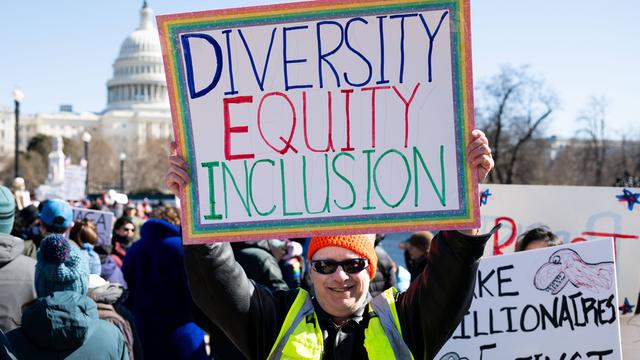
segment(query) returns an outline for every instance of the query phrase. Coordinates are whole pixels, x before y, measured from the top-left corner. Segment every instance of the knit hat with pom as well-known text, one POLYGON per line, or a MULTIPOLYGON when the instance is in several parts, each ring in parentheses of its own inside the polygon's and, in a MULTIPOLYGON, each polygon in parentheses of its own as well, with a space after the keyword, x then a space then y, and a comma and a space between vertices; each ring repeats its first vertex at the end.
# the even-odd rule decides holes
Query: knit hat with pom
POLYGON ((37 260, 35 272, 35 286, 38 297, 46 297, 57 291, 73 291, 85 295, 87 294, 89 275, 89 268, 87 262, 78 249, 71 247, 68 240, 60 234, 52 234, 45 237, 42 241, 37 253, 37 260))
POLYGON ((371 279, 374 277, 376 272, 378 259, 374 249, 374 236, 362 234, 360 235, 349 235, 327 236, 315 237, 311 239, 308 251, 308 260, 311 261, 315 253, 322 248, 327 247, 339 247, 350 250, 359 255, 369 260, 369 266, 367 270, 371 279))

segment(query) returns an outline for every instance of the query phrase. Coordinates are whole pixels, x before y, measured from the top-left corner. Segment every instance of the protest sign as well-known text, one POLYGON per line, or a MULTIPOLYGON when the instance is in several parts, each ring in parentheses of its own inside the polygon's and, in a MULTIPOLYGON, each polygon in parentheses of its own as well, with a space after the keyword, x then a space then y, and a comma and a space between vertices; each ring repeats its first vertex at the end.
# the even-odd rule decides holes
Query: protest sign
POLYGON ((68 200, 80 200, 85 198, 86 167, 78 165, 65 165, 64 181, 62 187, 63 194, 63 199, 68 200))
POLYGON ((493 238, 492 245, 487 248, 488 253, 499 254, 513 251, 517 236, 531 228, 545 224, 566 243, 612 237, 617 241, 621 239, 640 240, 640 188, 561 186, 509 185, 490 185, 480 184, 482 227, 483 231, 488 231, 499 222, 504 225, 493 238))
POLYGON ((381 232, 417 229, 468 228, 479 225, 476 179, 467 160, 466 148, 473 125, 472 86, 468 0, 424 1, 397 0, 316 1, 158 16, 158 22, 178 150, 186 160, 193 179, 183 195, 183 234, 185 243, 369 232, 381 232))
POLYGON ((604 239, 505 255, 483 258, 478 269, 473 301, 469 310, 451 338, 435 358, 439 360, 469 359, 529 359, 621 359, 618 311, 616 297, 616 282, 612 241, 604 239))
POLYGON ((80 221, 86 219, 92 222, 96 225, 96 231, 98 235, 98 239, 99 243, 109 245, 111 244, 113 213, 106 211, 101 211, 82 208, 73 208, 73 216, 74 222, 80 221))
POLYGON ((618 280, 618 291, 619 307, 627 298, 632 304, 636 301, 640 288, 640 270, 637 265, 640 254, 640 188, 561 186, 503 185, 482 185, 480 187, 482 225, 483 231, 487 231, 497 223, 503 223, 502 227, 493 237, 486 249, 485 255, 509 253, 514 250, 517 236, 529 229, 545 224, 566 243, 579 242, 596 239, 609 238, 614 239, 618 280))

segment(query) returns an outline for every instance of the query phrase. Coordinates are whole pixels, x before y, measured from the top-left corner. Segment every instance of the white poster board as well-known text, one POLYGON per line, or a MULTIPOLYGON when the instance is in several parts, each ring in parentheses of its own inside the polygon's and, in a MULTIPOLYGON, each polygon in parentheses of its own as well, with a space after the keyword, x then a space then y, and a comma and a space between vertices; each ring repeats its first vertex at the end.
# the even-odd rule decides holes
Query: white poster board
POLYGON ((62 186, 62 190, 64 194, 64 200, 83 200, 86 196, 85 190, 86 178, 86 167, 78 165, 66 165, 65 168, 64 181, 62 186))
POLYGON ((538 360, 547 359, 621 359, 618 310, 616 296, 616 282, 612 240, 605 239, 493 257, 483 258, 479 267, 473 301, 467 314, 451 338, 435 358, 439 360, 468 359, 538 360))
POLYGON ((184 242, 218 241, 418 229, 469 228, 479 223, 475 179, 465 156, 473 118, 468 0, 401 0, 390 3, 375 0, 349 1, 318 1, 158 16, 179 154, 184 156, 195 179, 185 192, 184 242))
POLYGON ((485 255, 508 253, 514 251, 517 236, 534 227, 546 225, 566 243, 586 241, 605 238, 613 238, 615 243, 619 307, 627 298, 634 306, 640 291, 640 268, 638 261, 640 257, 640 202, 638 202, 640 188, 556 186, 512 185, 488 185, 480 184, 482 229, 487 232, 498 222, 502 223, 502 227, 490 240, 485 251, 485 255))
POLYGON ((83 219, 87 219, 95 224, 100 244, 111 245, 112 230, 112 226, 114 214, 110 212, 81 208, 73 208, 73 215, 74 223, 83 219))

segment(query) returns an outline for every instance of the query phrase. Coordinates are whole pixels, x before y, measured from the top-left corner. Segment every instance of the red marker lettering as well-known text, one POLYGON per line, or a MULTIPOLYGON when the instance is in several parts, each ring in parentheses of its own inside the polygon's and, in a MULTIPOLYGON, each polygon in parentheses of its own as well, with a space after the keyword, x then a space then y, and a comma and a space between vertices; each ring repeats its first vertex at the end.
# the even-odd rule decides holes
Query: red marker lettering
POLYGON ((241 154, 231 154, 231 133, 248 133, 248 126, 231 126, 230 111, 230 104, 252 103, 252 96, 236 96, 238 97, 226 98, 223 99, 224 115, 224 145, 225 159, 228 160, 249 159, 253 159, 256 155, 251 153, 241 154))

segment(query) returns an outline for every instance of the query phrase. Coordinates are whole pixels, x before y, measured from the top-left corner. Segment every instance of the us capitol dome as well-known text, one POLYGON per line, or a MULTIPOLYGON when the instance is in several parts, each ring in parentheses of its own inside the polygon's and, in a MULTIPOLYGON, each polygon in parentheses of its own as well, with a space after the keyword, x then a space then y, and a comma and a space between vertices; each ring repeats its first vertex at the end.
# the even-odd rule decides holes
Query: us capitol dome
MULTIPOLYGON (((29 140, 38 134, 42 134, 53 137, 78 138, 85 132, 105 138, 116 151, 122 151, 129 155, 139 152, 152 140, 167 140, 173 137, 170 108, 158 32, 153 25, 154 21, 153 11, 145 0, 139 12, 139 26, 124 39, 113 65, 113 77, 107 81, 107 103, 105 108, 96 112, 74 112, 72 105, 66 104, 61 105, 59 111, 38 113, 24 116, 20 123, 20 148, 25 150, 29 140)), ((3 152, 14 150, 2 148, 3 152)))
POLYGON ((139 26, 123 40, 118 55, 113 64, 113 77, 107 81, 107 106, 101 114, 100 131, 104 136, 113 138, 115 146, 122 146, 132 151, 134 146, 144 146, 147 141, 154 139, 169 139, 173 137, 170 109, 158 30, 153 26, 154 20, 153 10, 144 2, 140 12, 139 26))
POLYGON ((113 77, 107 82, 108 96, 106 110, 119 109, 146 109, 169 110, 169 105, 159 37, 157 31, 153 25, 153 11, 145 1, 140 12, 140 23, 136 30, 126 37, 121 46, 118 56, 113 65, 113 77))

